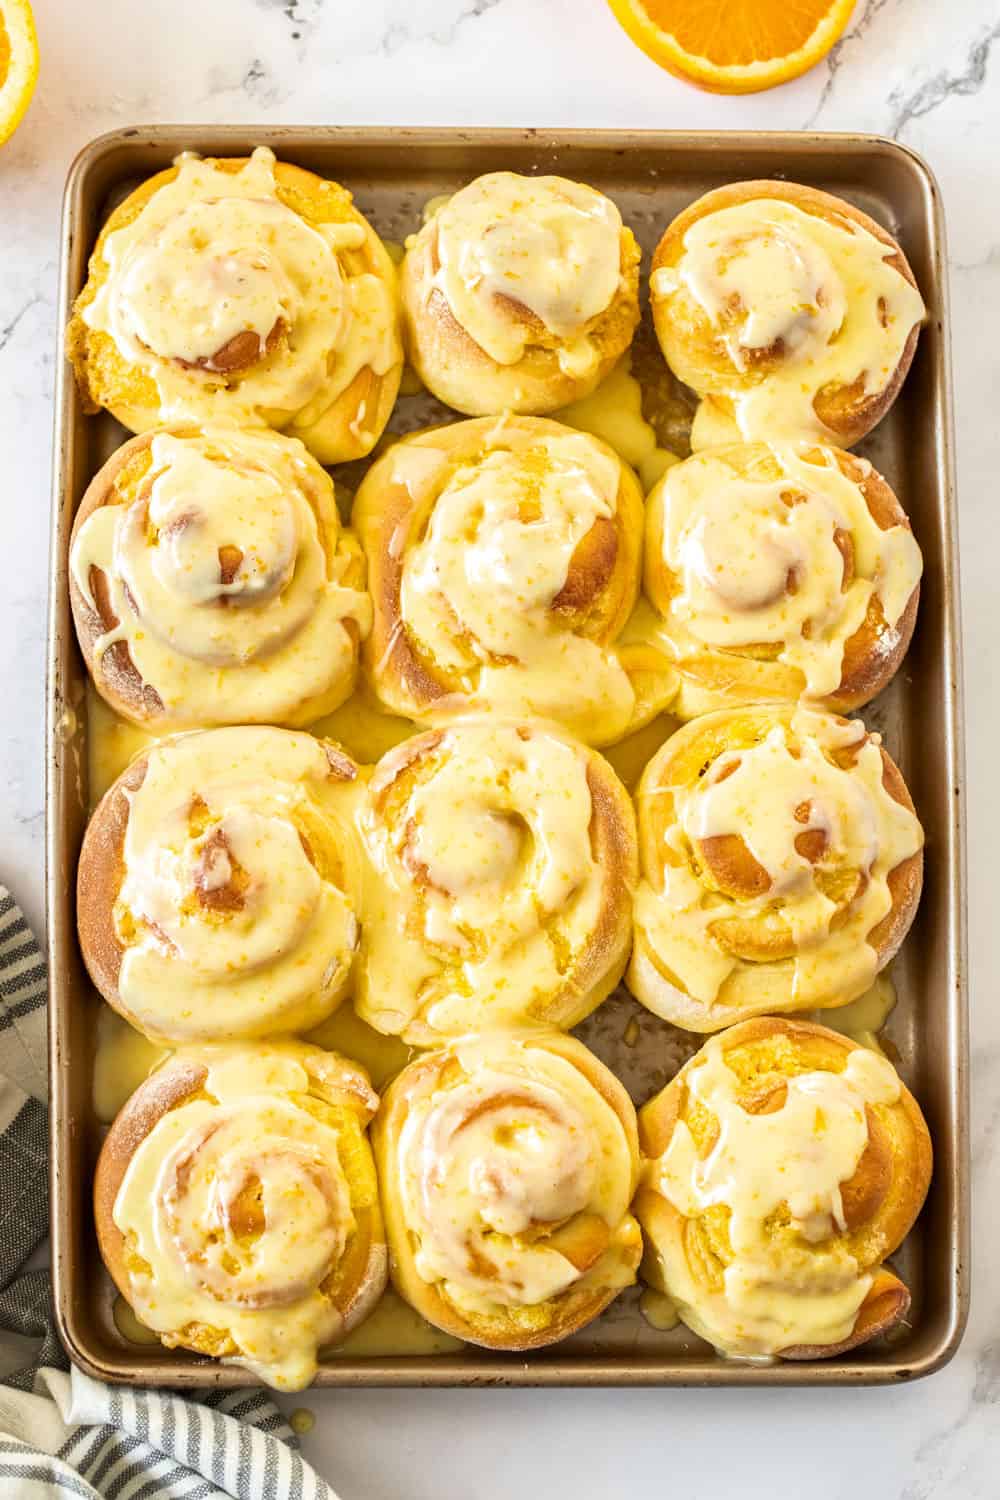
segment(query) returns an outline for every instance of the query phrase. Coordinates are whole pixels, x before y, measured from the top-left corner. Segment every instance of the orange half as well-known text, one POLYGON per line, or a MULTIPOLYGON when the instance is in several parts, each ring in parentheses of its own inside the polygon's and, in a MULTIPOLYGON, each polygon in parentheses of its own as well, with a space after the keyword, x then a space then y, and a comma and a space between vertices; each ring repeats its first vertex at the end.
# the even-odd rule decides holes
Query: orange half
POLYGON ((769 89, 800 75, 824 58, 845 30, 856 0, 607 0, 615 16, 632 40, 658 64, 680 78, 707 90, 724 93, 747 93, 769 89))
POLYGON ((0 0, 0 145, 11 136, 23 117, 33 93, 38 73, 38 49, 34 20, 29 0, 0 0))

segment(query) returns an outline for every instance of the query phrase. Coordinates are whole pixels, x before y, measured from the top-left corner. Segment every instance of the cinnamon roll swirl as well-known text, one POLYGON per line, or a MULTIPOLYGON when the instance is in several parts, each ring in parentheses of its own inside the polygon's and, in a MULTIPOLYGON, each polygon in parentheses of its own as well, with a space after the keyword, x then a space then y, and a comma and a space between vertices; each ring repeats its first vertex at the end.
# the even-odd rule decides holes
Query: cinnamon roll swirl
POLYGON ((906 652, 916 619, 922 558, 907 519, 890 487, 867 461, 828 447, 755 443, 708 449, 669 469, 648 500, 645 565, 645 589, 663 620, 661 631, 677 666, 679 687, 670 711, 684 720, 717 709, 757 702, 805 699, 840 712, 863 706, 890 681, 906 652))
POLYGON ((285 1390, 299 1390, 314 1378, 319 1351, 341 1339, 373 1309, 387 1282, 387 1259, 374 1165, 365 1129, 380 1103, 361 1067, 338 1056, 298 1042, 178 1052, 143 1084, 119 1113, 103 1145, 95 1179, 94 1205, 101 1255, 124 1298, 167 1347, 182 1347, 249 1368, 269 1384, 285 1390))
POLYGON ((305 734, 271 728, 234 727, 198 732, 160 741, 133 761, 100 802, 86 831, 79 864, 77 900, 80 943, 91 978, 105 999, 146 1036, 169 1042, 211 1041, 309 1029, 328 1016, 347 993, 359 938, 354 902, 356 858, 351 826, 356 767, 338 747, 305 734))
POLYGON ((352 535, 341 529, 331 479, 300 442, 262 428, 180 426, 144 433, 119 449, 92 480, 77 514, 70 543, 70 596, 81 649, 98 691, 120 715, 153 729, 238 722, 301 725, 336 710, 355 686, 359 642, 371 627, 371 603, 364 589, 364 559, 352 535))
POLYGON ((84 398, 94 410, 104 405, 133 433, 176 420, 229 421, 287 429, 301 438, 321 462, 337 463, 369 453, 391 415, 402 371, 396 274, 387 252, 344 188, 276 159, 270 149, 257 148, 249 159, 203 159, 187 154, 143 184, 114 210, 98 238, 87 283, 75 306, 67 332, 68 350, 84 398))
POLYGON ((640 250, 614 204, 595 189, 555 176, 528 177, 496 171, 478 178, 443 202, 408 244, 401 279, 405 334, 409 359, 426 387, 444 403, 472 416, 502 411, 546 414, 591 392, 629 346, 639 319, 638 284, 640 250))
POLYGON ((389 1087, 373 1132, 391 1259, 391 1275, 398 1292, 428 1321, 456 1337, 495 1349, 527 1350, 563 1339, 595 1318, 635 1276, 642 1240, 629 1208, 639 1173, 634 1107, 620 1082, 578 1040, 556 1033, 496 1032, 460 1041, 413 1061, 389 1087))
POLYGON ((647 1160, 634 1206, 646 1240, 641 1276, 673 1299, 685 1324, 725 1355, 814 1359, 846 1352, 887 1330, 904 1318, 911 1302, 908 1289, 884 1262, 906 1237, 923 1204, 931 1175, 932 1147, 921 1110, 886 1058, 819 1025, 766 1017, 741 1023, 708 1042, 640 1113, 640 1141, 647 1160))
POLYGON ((480 718, 422 734, 391 750, 375 768, 358 818, 370 868, 354 1007, 375 1028, 421 1047, 485 1026, 526 1021, 574 1026, 612 991, 624 970, 630 944, 632 896, 637 876, 634 817, 627 793, 603 758, 545 724, 480 718))
POLYGON ((666 359, 674 373, 702 398, 691 435, 693 449, 740 440, 813 439, 850 448, 883 417, 898 393, 911 362, 925 308, 909 264, 895 239, 864 213, 835 196, 798 184, 779 181, 749 181, 715 189, 693 203, 670 224, 655 252, 650 283, 655 327, 666 359))
POLYGON ((831 1008, 858 998, 897 951, 915 915, 921 887, 923 833, 901 774, 875 736, 861 724, 801 707, 728 710, 702 716, 673 735, 647 765, 637 795, 642 875, 635 906, 635 941, 627 983, 639 1000, 660 1017, 693 1031, 711 1032, 756 1014, 831 1008))
POLYGON ((600 440, 539 418, 478 419, 416 434, 393 447, 371 467, 356 496, 353 521, 367 557, 375 621, 362 658, 373 691, 391 711, 424 722, 441 723, 472 709, 552 717, 591 744, 610 744, 624 735, 640 713, 630 660, 615 648, 635 603, 639 584, 643 518, 643 497, 633 473, 600 440))

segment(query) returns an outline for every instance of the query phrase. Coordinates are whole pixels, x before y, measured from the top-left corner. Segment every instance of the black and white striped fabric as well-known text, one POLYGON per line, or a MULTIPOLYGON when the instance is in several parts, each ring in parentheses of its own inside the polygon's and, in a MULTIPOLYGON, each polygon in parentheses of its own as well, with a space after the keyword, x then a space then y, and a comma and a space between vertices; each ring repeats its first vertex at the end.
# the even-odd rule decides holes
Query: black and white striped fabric
POLYGON ((49 1273, 24 1266, 48 1233, 48 1183, 45 1032, 47 976, 40 948, 10 893, 0 885, 0 1495, 9 1500, 191 1500, 337 1500, 335 1493, 301 1458, 292 1429, 265 1391, 216 1392, 195 1403, 168 1392, 108 1386, 71 1370, 52 1327, 49 1273))

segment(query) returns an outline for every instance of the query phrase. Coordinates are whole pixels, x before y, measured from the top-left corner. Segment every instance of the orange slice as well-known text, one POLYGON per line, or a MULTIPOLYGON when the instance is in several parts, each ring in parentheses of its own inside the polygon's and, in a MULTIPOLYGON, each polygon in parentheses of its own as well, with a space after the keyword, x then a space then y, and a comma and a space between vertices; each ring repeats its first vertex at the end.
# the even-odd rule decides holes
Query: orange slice
POLYGON ((664 69, 704 89, 722 93, 750 93, 777 86, 807 71, 825 56, 844 31, 856 0, 608 0, 612 11, 632 40, 664 69))
POLYGON ((0 0, 0 144, 4 143, 15 131, 27 108, 34 90, 38 72, 38 46, 33 16, 29 0, 0 0))

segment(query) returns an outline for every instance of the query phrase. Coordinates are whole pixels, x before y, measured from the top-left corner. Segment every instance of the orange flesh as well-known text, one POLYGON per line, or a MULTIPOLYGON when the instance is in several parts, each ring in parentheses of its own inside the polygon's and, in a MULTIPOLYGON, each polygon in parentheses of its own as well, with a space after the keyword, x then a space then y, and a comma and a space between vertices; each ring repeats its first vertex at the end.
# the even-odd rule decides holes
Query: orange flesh
POLYGON ((719 66, 741 66, 768 59, 787 56, 803 46, 830 11, 830 0, 644 0, 644 8, 651 22, 670 35, 690 54, 706 58, 719 66))

